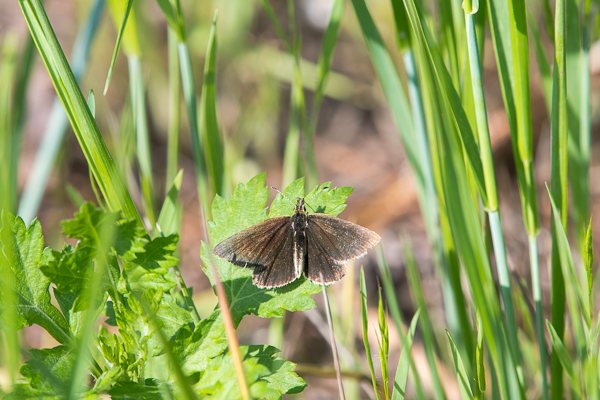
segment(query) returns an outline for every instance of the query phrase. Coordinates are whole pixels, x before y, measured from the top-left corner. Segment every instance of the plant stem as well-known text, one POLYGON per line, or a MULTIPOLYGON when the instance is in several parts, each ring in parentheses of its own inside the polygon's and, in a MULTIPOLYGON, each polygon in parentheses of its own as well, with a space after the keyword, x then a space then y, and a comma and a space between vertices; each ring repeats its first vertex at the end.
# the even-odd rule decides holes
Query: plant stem
MULTIPOLYGON (((339 397, 341 400, 345 400, 345 394, 341 374, 341 366, 340 366, 338 353, 336 341, 334 333, 331 311, 327 293, 326 287, 323 283, 322 288, 322 292, 324 300, 329 330, 330 339, 333 357, 334 367, 335 368, 338 387, 339 393, 339 397)), ((321 279, 323 282, 323 277, 320 272, 321 279)))

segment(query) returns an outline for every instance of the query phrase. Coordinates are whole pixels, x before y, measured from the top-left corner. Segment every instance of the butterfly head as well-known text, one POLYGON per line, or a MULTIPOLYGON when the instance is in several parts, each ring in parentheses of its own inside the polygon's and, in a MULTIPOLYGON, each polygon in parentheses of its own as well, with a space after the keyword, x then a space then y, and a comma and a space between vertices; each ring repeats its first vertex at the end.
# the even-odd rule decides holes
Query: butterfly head
POLYGON ((304 198, 300 198, 299 196, 296 200, 295 213, 305 213, 306 211, 305 201, 304 198))

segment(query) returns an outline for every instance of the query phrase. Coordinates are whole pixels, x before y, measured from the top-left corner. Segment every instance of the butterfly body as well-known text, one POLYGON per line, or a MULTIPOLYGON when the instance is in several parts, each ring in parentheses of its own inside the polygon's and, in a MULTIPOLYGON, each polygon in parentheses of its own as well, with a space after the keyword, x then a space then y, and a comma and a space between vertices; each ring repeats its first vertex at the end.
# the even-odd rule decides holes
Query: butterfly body
POLYGON ((260 288, 274 288, 283 286, 297 279, 303 274, 310 280, 319 284, 330 284, 342 278, 345 273, 343 266, 347 262, 363 255, 380 241, 379 235, 363 227, 329 215, 319 213, 307 214, 303 198, 298 198, 292 217, 273 217, 246 229, 220 242, 214 249, 215 254, 237 265, 254 269, 253 283, 260 288))

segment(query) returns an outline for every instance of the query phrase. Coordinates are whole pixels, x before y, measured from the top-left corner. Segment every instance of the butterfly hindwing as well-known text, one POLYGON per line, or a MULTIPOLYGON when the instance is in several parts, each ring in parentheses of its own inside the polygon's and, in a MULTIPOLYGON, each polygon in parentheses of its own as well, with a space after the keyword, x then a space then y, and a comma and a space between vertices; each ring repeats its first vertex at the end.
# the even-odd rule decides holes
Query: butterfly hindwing
POLYGON ((343 263, 335 261, 328 252, 328 251, 313 233, 309 231, 307 235, 307 260, 304 273, 308 279, 318 284, 330 284, 339 280, 345 275, 345 271, 343 263))
POLYGON ((308 218, 308 226, 306 230, 307 240, 307 262, 305 274, 311 281, 321 284, 329 284, 341 279, 345 273, 343 266, 346 262, 366 254, 367 250, 373 247, 379 242, 380 236, 368 229, 348 221, 324 214, 310 214, 308 218))
POLYGON ((283 286, 297 279, 302 273, 301 269, 297 270, 294 258, 294 234, 290 225, 286 229, 286 233, 284 238, 279 238, 278 241, 273 241, 274 245, 269 255, 271 262, 267 265, 256 266, 254 270, 253 283, 257 286, 263 288, 274 288, 283 286))

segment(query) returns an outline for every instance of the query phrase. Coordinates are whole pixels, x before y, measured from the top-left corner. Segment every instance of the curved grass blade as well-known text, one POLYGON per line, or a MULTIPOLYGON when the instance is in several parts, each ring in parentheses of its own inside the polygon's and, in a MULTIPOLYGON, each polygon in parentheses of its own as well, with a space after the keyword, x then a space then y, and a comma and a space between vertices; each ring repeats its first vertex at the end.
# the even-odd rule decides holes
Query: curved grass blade
MULTIPOLYGON (((127 4, 125 9, 123 15, 115 44, 111 58, 103 91, 103 95, 106 95, 110 84, 114 67, 119 51, 127 23, 133 4, 133 0, 127 0, 127 4)), ((114 1, 110 3, 115 3, 114 1)))
POLYGON ((140 217, 100 133, 59 44, 40 0, 20 0, 19 3, 31 34, 47 69, 56 91, 62 102, 72 127, 88 163, 91 172, 109 208, 114 211, 122 210, 125 217, 132 218, 139 220, 140 217))
MULTIPOLYGON (((18 213, 26 222, 30 222, 36 215, 47 185, 49 176, 53 169, 53 165, 63 140, 68 122, 67 117, 58 99, 53 103, 48 123, 43 136, 20 199, 18 213)), ((78 81, 86 68, 92 41, 96 37, 97 28, 101 19, 105 5, 105 0, 96 0, 90 11, 87 22, 78 35, 72 53, 73 74, 78 81)))

